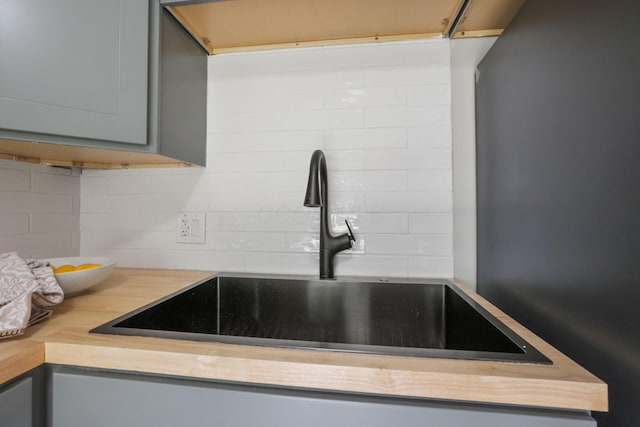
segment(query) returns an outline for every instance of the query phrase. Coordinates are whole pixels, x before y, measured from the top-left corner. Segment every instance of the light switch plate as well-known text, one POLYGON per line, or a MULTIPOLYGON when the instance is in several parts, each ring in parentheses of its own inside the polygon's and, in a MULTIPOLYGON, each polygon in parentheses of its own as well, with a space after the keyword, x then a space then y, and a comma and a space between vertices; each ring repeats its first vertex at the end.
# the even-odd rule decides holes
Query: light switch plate
POLYGON ((205 214, 204 212, 193 212, 189 213, 184 213, 178 214, 176 224, 176 243, 189 243, 204 244, 205 242, 206 231, 205 214))

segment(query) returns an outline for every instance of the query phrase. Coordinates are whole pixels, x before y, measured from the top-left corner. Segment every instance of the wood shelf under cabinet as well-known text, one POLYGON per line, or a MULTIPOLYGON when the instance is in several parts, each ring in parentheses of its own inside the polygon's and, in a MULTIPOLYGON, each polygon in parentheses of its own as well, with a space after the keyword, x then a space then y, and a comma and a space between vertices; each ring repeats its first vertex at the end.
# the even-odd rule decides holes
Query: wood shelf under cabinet
POLYGON ((89 169, 116 169, 162 167, 191 167, 196 165, 157 154, 146 153, 78 146, 7 140, 0 139, 0 159, 25 161, 25 162, 55 166, 84 168, 89 169))

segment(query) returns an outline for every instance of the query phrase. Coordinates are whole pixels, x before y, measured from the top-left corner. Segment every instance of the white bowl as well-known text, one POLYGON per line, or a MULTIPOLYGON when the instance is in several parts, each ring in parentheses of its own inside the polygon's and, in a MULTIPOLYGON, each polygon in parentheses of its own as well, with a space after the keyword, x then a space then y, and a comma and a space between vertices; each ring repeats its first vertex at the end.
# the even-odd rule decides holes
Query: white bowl
POLYGON ((41 261, 47 261, 52 265, 58 267, 67 264, 76 266, 89 263, 101 264, 102 266, 83 270, 53 274, 64 292, 65 296, 72 296, 93 286, 105 280, 111 273, 115 267, 116 263, 114 259, 106 257, 65 257, 63 258, 56 258, 44 259, 41 261))

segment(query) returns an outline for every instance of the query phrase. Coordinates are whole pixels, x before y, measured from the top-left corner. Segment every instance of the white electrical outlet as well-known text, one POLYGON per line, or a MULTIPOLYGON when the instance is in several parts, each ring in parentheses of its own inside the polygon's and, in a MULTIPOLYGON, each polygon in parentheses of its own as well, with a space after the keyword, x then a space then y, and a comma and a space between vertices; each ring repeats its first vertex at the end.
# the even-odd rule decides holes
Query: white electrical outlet
POLYGON ((193 213, 182 213, 177 215, 176 242, 179 243, 197 243, 201 244, 205 243, 206 230, 205 223, 205 212, 195 212, 193 213))

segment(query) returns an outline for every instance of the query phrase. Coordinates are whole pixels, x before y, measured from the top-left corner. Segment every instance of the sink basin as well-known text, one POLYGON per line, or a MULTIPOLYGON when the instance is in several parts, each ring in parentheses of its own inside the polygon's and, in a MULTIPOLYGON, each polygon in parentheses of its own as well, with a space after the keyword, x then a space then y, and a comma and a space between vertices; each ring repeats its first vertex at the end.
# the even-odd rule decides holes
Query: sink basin
POLYGON ((166 338, 294 348, 306 348, 394 355, 494 360, 536 363, 551 363, 548 359, 494 317, 448 280, 408 280, 396 281, 365 279, 320 280, 302 276, 276 276, 240 274, 218 274, 93 329, 92 333, 151 336, 166 338))

